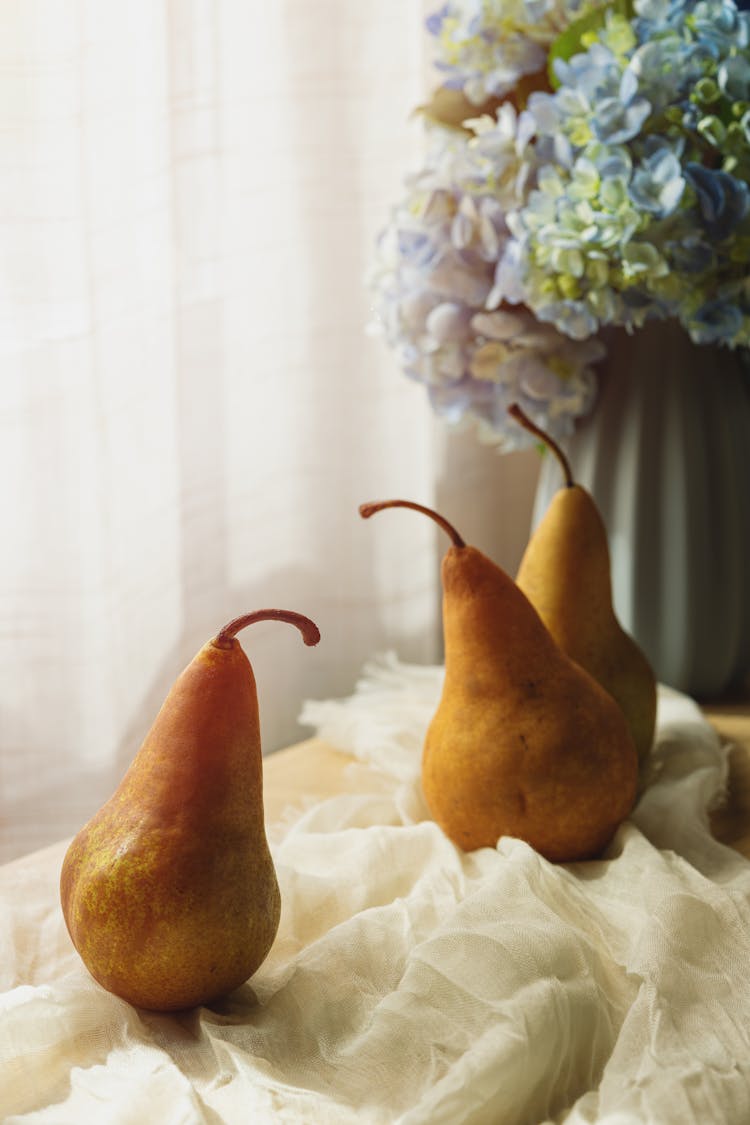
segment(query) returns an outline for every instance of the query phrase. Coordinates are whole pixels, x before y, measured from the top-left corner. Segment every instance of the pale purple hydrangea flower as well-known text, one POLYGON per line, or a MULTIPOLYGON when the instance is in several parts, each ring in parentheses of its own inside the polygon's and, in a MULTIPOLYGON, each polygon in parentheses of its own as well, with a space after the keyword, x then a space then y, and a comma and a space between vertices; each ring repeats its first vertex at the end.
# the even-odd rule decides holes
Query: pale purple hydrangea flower
MULTIPOLYGON (((375 325, 394 350, 405 374, 426 385, 433 408, 450 422, 474 421, 482 438, 506 449, 526 447, 533 439, 507 416, 507 407, 517 400, 538 423, 546 425, 558 439, 572 432, 574 420, 592 407, 596 384, 592 366, 605 352, 597 340, 581 343, 570 340, 523 309, 500 310, 493 296, 496 262, 510 236, 504 212, 494 195, 472 193, 471 180, 488 156, 481 124, 470 160, 461 146, 454 147, 454 161, 446 160, 446 149, 439 145, 434 162, 408 181, 406 195, 380 238, 373 279, 375 325)), ((517 200, 517 189, 524 181, 523 156, 505 154, 506 198, 517 200)))

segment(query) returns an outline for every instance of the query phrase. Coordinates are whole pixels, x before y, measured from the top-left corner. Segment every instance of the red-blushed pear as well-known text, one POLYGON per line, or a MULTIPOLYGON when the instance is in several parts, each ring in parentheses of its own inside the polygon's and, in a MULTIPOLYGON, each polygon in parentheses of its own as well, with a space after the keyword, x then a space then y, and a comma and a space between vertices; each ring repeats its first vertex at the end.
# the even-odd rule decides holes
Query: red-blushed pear
POLYGON ((620 706, 629 724, 641 761, 649 754, 653 741, 656 717, 657 695, 655 675, 644 653, 619 623, 613 606, 610 555, 606 529, 595 502, 588 491, 575 483, 568 460, 559 446, 515 405, 508 411, 518 422, 545 443, 560 463, 564 485, 554 496, 544 516, 530 538, 516 576, 517 583, 530 600, 559 646, 603 686, 620 706))
POLYGON ((254 622, 271 619, 295 624, 307 645, 318 644, 319 630, 308 618, 289 610, 259 610, 233 620, 202 648, 173 685, 150 730, 115 793, 73 839, 63 861, 60 886, 62 911, 72 940, 89 972, 104 988, 135 1005, 158 1011, 186 1009, 218 998, 245 982, 267 957, 278 928, 282 900, 265 832, 258 704, 254 671, 234 634, 254 622))
POLYGON ((423 793, 436 823, 463 850, 495 845, 502 835, 521 838, 550 860, 563 862, 591 858, 601 853, 635 802, 638 768, 636 749, 621 710, 599 684, 560 650, 525 595, 503 570, 473 546, 468 546, 447 520, 430 509, 410 501, 392 500, 361 505, 360 513, 365 519, 385 508, 406 507, 432 517, 453 541, 442 562, 445 675, 440 702, 426 734, 421 769, 423 793))

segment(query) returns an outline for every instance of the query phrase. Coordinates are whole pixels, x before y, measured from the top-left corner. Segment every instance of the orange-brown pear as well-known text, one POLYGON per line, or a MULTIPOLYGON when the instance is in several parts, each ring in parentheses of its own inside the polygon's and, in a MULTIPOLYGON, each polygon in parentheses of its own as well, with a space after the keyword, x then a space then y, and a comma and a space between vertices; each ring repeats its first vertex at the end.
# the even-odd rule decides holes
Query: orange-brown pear
POLYGON ((224 995, 247 980, 266 958, 276 934, 280 916, 280 892, 265 832, 258 704, 253 670, 234 634, 253 622, 266 619, 285 620, 300 629, 306 644, 316 644, 320 634, 310 619, 286 610, 261 610, 233 620, 208 642, 176 680, 142 745, 115 793, 74 838, 64 858, 60 885, 62 910, 72 941, 92 976, 106 989, 140 1007, 163 1011, 188 1008, 224 995))
POLYGON ((592 495, 574 482, 570 466, 558 444, 532 423, 517 405, 509 411, 519 422, 545 442, 560 463, 565 485, 555 494, 545 514, 529 540, 516 577, 519 586, 529 598, 559 646, 598 681, 613 696, 625 714, 641 760, 648 755, 654 738, 657 698, 655 677, 647 658, 631 636, 620 625, 613 606, 610 555, 606 529, 592 495))
POLYGON ((452 526, 431 509, 406 501, 384 501, 361 506, 360 513, 366 518, 386 507, 408 507, 433 517, 453 540, 442 562, 445 675, 440 702, 427 732, 423 751, 421 776, 425 798, 435 820, 455 843, 466 850, 495 845, 501 836, 521 837, 551 861, 573 861, 599 855, 634 804, 638 771, 636 750, 621 711, 599 684, 560 650, 525 595, 505 572, 474 547, 467 546, 452 526))

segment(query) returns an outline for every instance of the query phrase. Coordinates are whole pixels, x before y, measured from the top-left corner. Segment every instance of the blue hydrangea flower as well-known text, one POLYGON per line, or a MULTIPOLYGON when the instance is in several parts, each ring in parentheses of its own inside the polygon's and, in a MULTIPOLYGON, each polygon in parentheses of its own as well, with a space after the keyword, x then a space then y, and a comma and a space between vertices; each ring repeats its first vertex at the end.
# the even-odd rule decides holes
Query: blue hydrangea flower
MULTIPOLYGON (((533 95, 527 107, 537 127, 536 146, 549 154, 556 138, 566 139, 559 159, 540 164, 524 204, 507 217, 514 240, 506 246, 496 272, 496 295, 505 300, 523 302, 540 317, 579 339, 610 322, 635 328, 650 316, 677 316, 698 339, 695 300, 716 294, 716 272, 726 286, 747 268, 735 246, 731 252, 724 242, 747 231, 750 161, 745 114, 739 119, 726 88, 730 80, 744 82, 746 57, 737 54, 736 37, 743 43, 747 21, 730 0, 702 0, 694 4, 648 0, 639 4, 635 29, 648 37, 616 53, 608 44, 616 38, 606 32, 615 16, 608 17, 600 34, 590 32, 588 48, 555 66, 560 86, 554 93, 533 95), (707 150, 726 151, 725 168, 704 165, 707 150)), ((745 317, 723 320, 730 344, 741 343, 745 317)))
POLYGON ((373 286, 377 320, 407 374, 425 384, 434 408, 454 422, 473 419, 482 436, 506 449, 530 439, 504 416, 510 401, 521 401, 536 422, 562 437, 593 403, 601 327, 615 324, 635 331, 652 317, 677 319, 697 343, 750 347, 750 0, 633 0, 634 16, 628 19, 602 0, 447 0, 427 21, 446 84, 461 90, 477 112, 459 128, 432 128, 423 169, 408 180, 406 192, 381 239, 373 286))
POLYGON ((669 144, 657 139, 634 171, 629 188, 630 198, 638 208, 659 218, 663 219, 674 213, 682 198, 685 186, 685 178, 680 160, 669 144))
POLYGON ((699 164, 691 162, 685 167, 685 177, 694 189, 697 197, 703 227, 710 238, 720 241, 729 238, 747 216, 750 203, 748 184, 723 171, 706 168, 699 164))

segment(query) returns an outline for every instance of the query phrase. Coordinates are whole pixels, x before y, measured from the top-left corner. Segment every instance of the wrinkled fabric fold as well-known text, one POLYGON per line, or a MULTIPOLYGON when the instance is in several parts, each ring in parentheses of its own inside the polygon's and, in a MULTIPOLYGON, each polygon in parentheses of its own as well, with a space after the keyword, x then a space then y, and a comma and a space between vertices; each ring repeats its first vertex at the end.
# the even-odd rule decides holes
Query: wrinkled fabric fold
POLYGON ((54 929, 64 925, 46 887, 33 885, 30 902, 4 902, 0 1007, 0 1117, 3 1121, 78 1125, 82 1122, 313 1122, 376 1125, 495 1125, 620 1125, 722 1122, 743 1125, 750 1119, 750 863, 711 837, 708 813, 727 785, 727 752, 690 698, 660 688, 656 744, 637 806, 600 859, 554 866, 517 838, 466 855, 431 820, 419 788, 420 743, 441 688, 442 668, 411 667, 386 656, 368 666, 352 697, 307 703, 303 716, 324 738, 379 771, 377 790, 334 796, 287 816, 271 835, 283 902, 279 935, 268 959, 251 981, 218 1005, 174 1016, 140 1012, 97 987, 54 929), (25 918, 44 928, 50 959, 48 983, 25 985, 8 962, 25 918))

